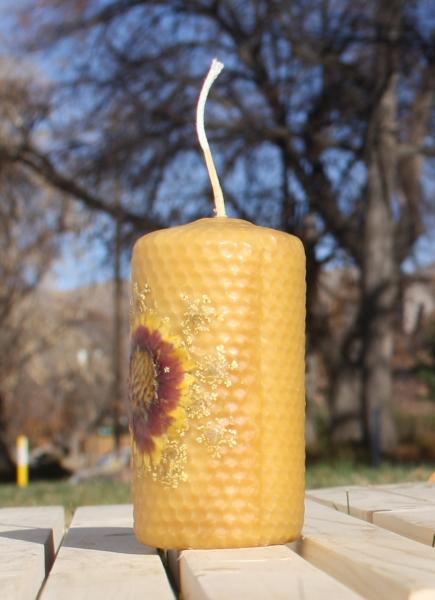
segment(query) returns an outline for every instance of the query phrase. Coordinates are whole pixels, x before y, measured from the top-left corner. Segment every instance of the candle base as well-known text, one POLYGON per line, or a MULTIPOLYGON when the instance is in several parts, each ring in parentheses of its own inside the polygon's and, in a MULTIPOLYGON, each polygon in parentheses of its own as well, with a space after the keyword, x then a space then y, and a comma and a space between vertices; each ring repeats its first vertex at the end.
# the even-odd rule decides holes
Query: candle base
POLYGON ((234 522, 231 526, 225 522, 224 514, 222 521, 213 525, 202 523, 182 522, 175 520, 170 524, 166 521, 159 526, 155 523, 146 523, 146 515, 135 514, 134 532, 138 541, 145 545, 166 550, 185 550, 189 549, 202 550, 234 548, 246 548, 262 546, 271 546, 281 544, 287 544, 300 538, 303 524, 303 512, 297 515, 293 514, 292 519, 284 526, 281 522, 258 525, 234 522))

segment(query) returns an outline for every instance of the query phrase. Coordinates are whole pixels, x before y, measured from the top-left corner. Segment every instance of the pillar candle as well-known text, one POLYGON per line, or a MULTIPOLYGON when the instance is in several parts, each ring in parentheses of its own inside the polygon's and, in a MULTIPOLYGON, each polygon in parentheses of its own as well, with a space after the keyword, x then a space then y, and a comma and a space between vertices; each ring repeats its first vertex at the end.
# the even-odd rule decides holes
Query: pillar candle
POLYGON ((301 243, 295 236, 226 216, 222 194, 205 136, 201 117, 213 67, 223 68, 219 63, 213 64, 198 102, 198 132, 215 194, 217 217, 201 219, 189 224, 146 234, 135 244, 132 261, 132 312, 131 316, 130 399, 135 534, 142 543, 166 549, 243 547, 284 543, 298 538, 302 527, 304 492, 304 410, 305 254, 301 243))
POLYGON ((224 548, 284 543, 298 537, 302 526, 304 486, 304 352, 305 310, 305 258, 302 245, 296 237, 236 219, 215 217, 145 235, 135 244, 132 263, 133 299, 130 388, 132 417, 134 525, 136 535, 143 543, 163 548, 224 548))

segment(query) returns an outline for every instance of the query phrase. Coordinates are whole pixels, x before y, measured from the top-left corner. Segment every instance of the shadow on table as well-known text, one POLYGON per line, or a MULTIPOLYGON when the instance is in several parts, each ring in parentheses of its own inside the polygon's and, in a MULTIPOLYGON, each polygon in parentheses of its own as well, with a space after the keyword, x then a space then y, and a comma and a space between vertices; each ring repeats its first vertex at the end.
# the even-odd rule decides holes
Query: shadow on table
MULTIPOLYGON (((16 527, 22 527, 19 529, 0 531, 0 539, 4 538, 37 544, 44 545, 45 568, 46 574, 49 572, 55 553, 54 541, 53 536, 53 532, 51 528, 38 528, 22 526, 17 524, 16 527)), ((8 527, 12 524, 8 523, 8 527)))
POLYGON ((94 550, 108 552, 112 552, 128 554, 143 554, 147 555, 155 553, 154 548, 140 544, 136 539, 131 527, 97 527, 74 527, 69 530, 63 542, 63 547, 94 550))

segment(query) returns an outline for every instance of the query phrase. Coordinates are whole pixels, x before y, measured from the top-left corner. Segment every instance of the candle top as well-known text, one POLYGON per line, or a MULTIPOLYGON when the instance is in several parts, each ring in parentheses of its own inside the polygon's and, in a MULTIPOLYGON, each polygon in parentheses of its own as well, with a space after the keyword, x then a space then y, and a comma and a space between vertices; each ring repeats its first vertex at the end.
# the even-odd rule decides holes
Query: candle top
POLYGON ((229 244, 252 245, 250 246, 260 245, 266 248, 279 247, 283 250, 295 255, 305 256, 303 245, 299 237, 272 228, 260 226, 243 219, 216 216, 202 218, 186 224, 154 231, 141 237, 135 244, 135 252, 143 245, 147 245, 153 243, 167 245, 180 242, 187 245, 195 245, 199 247, 217 243, 221 245, 229 244))

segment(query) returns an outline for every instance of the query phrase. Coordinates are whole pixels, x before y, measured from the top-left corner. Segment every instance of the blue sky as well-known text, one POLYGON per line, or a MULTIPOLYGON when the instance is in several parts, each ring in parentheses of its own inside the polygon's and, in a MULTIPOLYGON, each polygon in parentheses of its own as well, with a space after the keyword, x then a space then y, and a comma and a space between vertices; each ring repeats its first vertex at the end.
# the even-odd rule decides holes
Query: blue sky
MULTIPOLYGON (((49 284, 64 289, 68 289, 98 281, 106 280, 111 278, 111 266, 107 256, 106 246, 102 242, 97 230, 93 236, 87 232, 82 236, 67 236, 63 241, 61 254, 52 271, 48 280, 49 284)), ((435 260, 435 246, 434 233, 432 232, 419 240, 414 253, 406 262, 404 268, 408 271, 414 270, 416 266, 425 266, 435 260)), ((0 0, 0 49, 2 45, 2 30, 7 31, 10 26, 9 14, 12 8, 25 4, 28 0, 0 0)), ((57 67, 49 61, 43 54, 39 58, 42 62, 42 70, 49 76, 54 76, 57 67)), ((327 241, 324 246, 319 248, 320 255, 328 252, 327 241)), ((128 261, 124 261, 124 276, 128 276, 128 261)), ((184 188, 182 178, 179 184, 180 188, 184 188)), ((4 48, 3 55, 8 51, 4 48)))

